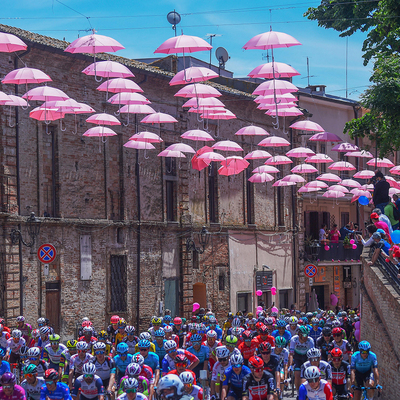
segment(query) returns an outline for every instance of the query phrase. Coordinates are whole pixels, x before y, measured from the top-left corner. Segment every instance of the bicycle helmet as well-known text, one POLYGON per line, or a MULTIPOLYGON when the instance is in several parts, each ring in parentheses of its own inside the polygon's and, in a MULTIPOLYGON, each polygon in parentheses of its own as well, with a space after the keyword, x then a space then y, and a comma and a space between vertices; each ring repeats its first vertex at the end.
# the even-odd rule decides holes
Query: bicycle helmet
POLYGON ((3 374, 0 379, 0 383, 2 386, 7 385, 15 384, 16 383, 16 379, 14 374, 10 372, 7 372, 3 374))
POLYGON ((308 326, 300 326, 299 331, 299 336, 301 335, 305 337, 308 336, 309 332, 308 328, 306 327, 308 326))
POLYGON ((164 344, 164 350, 169 351, 173 349, 176 349, 177 347, 177 345, 175 341, 173 340, 167 340, 164 344))
POLYGON ((28 358, 29 357, 39 357, 41 353, 41 349, 38 347, 30 347, 27 353, 28 358))
POLYGON ((282 348, 286 346, 287 342, 285 338, 281 336, 277 336, 275 339, 275 346, 278 347, 282 347, 282 348))
POLYGON ((239 327, 241 326, 241 322, 239 318, 235 317, 232 321, 232 327, 239 327))
POLYGON ((60 340, 60 336, 57 334, 53 334, 49 336, 49 338, 50 342, 59 342, 60 340))
POLYGON ((34 364, 28 364, 30 365, 25 365, 25 367, 23 369, 23 373, 24 375, 29 374, 37 374, 37 366, 34 364))
POLYGON ((108 334, 105 330, 101 330, 98 335, 98 339, 101 340, 107 340, 108 338, 108 334))
POLYGON ((324 318, 323 320, 322 318, 319 322, 319 327, 322 327, 323 328, 325 324, 324 318))
POLYGON ((79 351, 85 351, 87 350, 89 346, 87 345, 89 344, 83 341, 79 341, 76 345, 76 350, 79 351))
POLYGON ((335 320, 333 321, 332 322, 332 327, 336 328, 341 326, 341 324, 339 320, 335 320))
POLYGON ((135 363, 131 363, 127 366, 126 370, 126 374, 129 376, 135 376, 140 374, 142 369, 142 368, 139 364, 135 363))
POLYGON ((176 375, 170 374, 172 375, 167 375, 160 379, 160 380, 157 386, 157 394, 163 398, 170 399, 174 399, 184 394, 184 386, 182 382, 178 376, 176 375), (166 389, 174 389, 173 392, 164 396, 162 392, 166 389))
POLYGON ((311 324, 314 325, 318 325, 319 324, 319 320, 318 319, 314 317, 314 318, 311 319, 311 324))
POLYGON ((371 346, 369 342, 364 340, 359 343, 358 347, 360 351, 369 351, 371 348, 371 346))
POLYGON ((172 321, 172 317, 170 315, 166 315, 166 317, 165 315, 163 319, 164 321, 164 322, 168 323, 172 321))
POLYGON ((82 331, 84 335, 87 334, 92 334, 93 332, 93 328, 90 326, 86 326, 84 327, 83 327, 82 331))
POLYGON ((36 329, 32 330, 31 334, 32 338, 36 339, 40 337, 40 334, 39 329, 36 329))
POLYGON ((210 329, 206 334, 207 338, 217 338, 217 332, 214 330, 210 329))
POLYGON ((127 324, 125 319, 123 318, 122 318, 118 321, 117 326, 118 329, 125 328, 127 324))
POLYGON ((263 368, 264 366, 264 361, 258 356, 253 356, 248 360, 248 364, 250 368, 263 368))
POLYGON ((118 315, 115 315, 111 316, 110 320, 111 324, 118 324, 118 322, 120 319, 118 315))
POLYGON ((265 324, 268 325, 273 325, 275 321, 274 320, 272 317, 267 317, 265 321, 265 324))
POLYGON ((82 368, 82 373, 85 374, 89 374, 94 375, 96 372, 96 366, 94 364, 90 363, 85 363, 82 368))
POLYGON ((143 339, 138 342, 138 347, 141 348, 150 348, 151 344, 149 340, 143 339))
POLYGON ((50 332, 50 328, 47 326, 42 326, 39 330, 40 336, 42 336, 46 335, 50 332))
POLYGON ((154 326, 155 323, 157 325, 161 325, 162 323, 162 318, 160 317, 153 317, 151 322, 154 326))
POLYGON ((303 317, 302 320, 303 324, 306 324, 304 325, 308 324, 308 318, 307 317, 303 317))
POLYGON ((266 335, 270 334, 269 333, 269 330, 267 326, 263 325, 262 325, 259 330, 259 334, 263 336, 266 335))
POLYGON ((259 346, 259 348, 258 348, 260 352, 270 352, 272 348, 271 343, 267 342, 262 342, 259 346))
POLYGON ((244 341, 251 341, 251 337, 252 335, 250 331, 249 330, 245 330, 242 334, 242 337, 244 341))
POLYGON ((217 322, 216 317, 214 315, 210 315, 208 319, 210 324, 216 324, 217 322))
POLYGON ((179 376, 179 377, 183 384, 193 384, 194 380, 194 378, 192 374, 188 371, 183 371, 179 376))
POLYGON ((324 327, 322 330, 322 335, 325 336, 329 336, 327 335, 331 336, 332 332, 331 328, 327 326, 328 327, 324 327))
POLYGON ((68 340, 66 344, 67 348, 70 349, 76 349, 76 346, 78 342, 76 341, 78 340, 71 339, 73 340, 68 340))
POLYGON ((337 358, 342 357, 343 355, 343 353, 341 349, 337 347, 336 347, 330 351, 331 356, 337 358))
POLYGON ((321 376, 319 368, 315 366, 311 366, 307 368, 306 368, 304 372, 304 378, 307 380, 312 380, 317 379, 321 376))
POLYGON ((179 317, 175 317, 173 321, 174 325, 178 325, 182 324, 182 319, 179 317))
POLYGON ((122 342, 117 345, 117 353, 119 353, 121 355, 128 353, 129 347, 125 342, 122 342))
POLYGON ((20 330, 16 329, 15 328, 12 332, 11 336, 14 338, 21 338, 22 334, 22 332, 20 330))
POLYGON ((88 319, 82 322, 82 327, 86 327, 91 326, 93 325, 91 321, 88 319))
POLYGON ((285 328, 286 326, 286 321, 281 319, 279 320, 278 320, 276 325, 278 329, 279 328, 285 328))
POLYGON ((16 316, 16 321, 19 322, 24 322, 25 320, 24 316, 18 316, 17 318, 16 316))
POLYGON ((298 318, 294 316, 292 316, 291 318, 290 316, 289 324, 292 325, 297 325, 298 323, 298 318))
POLYGON ((173 332, 173 330, 172 326, 168 325, 166 325, 163 329, 165 333, 169 333, 173 332))
POLYGON ((151 341, 152 337, 151 339, 151 334, 148 332, 142 332, 141 334, 140 332, 139 339, 142 340, 146 340, 151 341))
POLYGON ((315 358, 320 358, 321 356, 321 351, 317 348, 310 348, 307 352, 307 357, 308 359, 315 358))
POLYGON ((45 371, 45 380, 58 380, 59 375, 57 371, 55 369, 51 368, 45 371))
POLYGON ((234 316, 232 312, 228 312, 227 317, 229 319, 235 318, 234 317, 234 316))
POLYGON ((195 335, 192 335, 190 339, 191 343, 197 342, 201 342, 202 341, 202 337, 198 334, 193 334, 195 335))
POLYGON ((154 335, 156 337, 165 337, 165 333, 163 329, 160 329, 156 331, 155 330, 154 335))
POLYGON ((46 319, 42 317, 38 319, 37 322, 37 323, 39 327, 46 324, 46 319))
POLYGON ((335 335, 342 335, 342 329, 340 327, 336 327, 332 330, 332 334, 335 335))
POLYGON ((313 317, 313 313, 311 312, 307 312, 305 315, 306 318, 307 316, 307 319, 311 319, 313 317))
POLYGON ((175 363, 185 363, 187 366, 188 360, 188 359, 185 354, 177 354, 174 360, 175 363))
POLYGON ((21 356, 27 356, 27 353, 29 349, 27 346, 23 345, 19 350, 20 357, 21 356))
POLYGON ((94 343, 93 348, 94 351, 105 351, 106 349, 106 344, 104 342, 100 342, 98 341, 94 343))
POLYGON ((230 353, 228 349, 224 346, 220 346, 216 348, 215 353, 216 351, 216 356, 218 359, 222 358, 226 358, 228 357, 230 353))
POLYGON ((230 358, 230 361, 232 365, 236 365, 243 364, 244 360, 242 355, 238 353, 234 353, 230 358))
POLYGON ((134 378, 128 377, 130 378, 126 378, 123 382, 123 386, 124 390, 131 389, 137 389, 139 385, 138 380, 134 378))
POLYGON ((237 341, 238 343, 238 338, 236 336, 232 335, 228 335, 225 340, 228 345, 236 345, 237 341))
POLYGON ((141 367, 144 363, 144 358, 141 354, 137 354, 132 357, 132 362, 135 363, 139 364, 141 367))
POLYGON ((231 335, 233 335, 237 337, 239 337, 240 336, 242 331, 241 328, 234 327, 236 328, 232 328, 231 331, 231 335))

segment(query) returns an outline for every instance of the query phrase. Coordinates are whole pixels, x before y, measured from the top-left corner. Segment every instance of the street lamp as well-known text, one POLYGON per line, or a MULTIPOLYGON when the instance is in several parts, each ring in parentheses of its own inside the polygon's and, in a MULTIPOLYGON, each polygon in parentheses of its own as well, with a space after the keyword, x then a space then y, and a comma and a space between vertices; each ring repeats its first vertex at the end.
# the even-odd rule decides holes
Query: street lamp
POLYGON ((203 226, 201 231, 200 232, 195 234, 201 247, 196 247, 194 240, 190 238, 187 239, 186 244, 186 248, 188 252, 191 251, 195 251, 200 254, 204 253, 205 248, 209 242, 210 234, 207 230, 206 227, 203 226))
POLYGON ((20 242, 27 247, 34 247, 36 237, 39 235, 40 229, 41 221, 36 217, 34 212, 31 212, 30 216, 28 217, 26 221, 28 234, 30 238, 30 242, 25 242, 22 236, 21 230, 17 229, 13 229, 10 234, 11 239, 11 243, 14 245, 20 242))

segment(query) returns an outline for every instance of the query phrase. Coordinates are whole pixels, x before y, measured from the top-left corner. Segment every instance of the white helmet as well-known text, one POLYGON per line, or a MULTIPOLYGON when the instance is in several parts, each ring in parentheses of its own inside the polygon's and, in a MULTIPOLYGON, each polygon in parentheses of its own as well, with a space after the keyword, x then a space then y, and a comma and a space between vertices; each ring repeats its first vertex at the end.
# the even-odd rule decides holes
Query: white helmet
POLYGON ((192 374, 188 371, 183 371, 179 376, 179 377, 183 384, 193 384, 194 380, 194 378, 192 374))
POLYGON ((18 316, 16 319, 17 322, 24 322, 25 320, 24 316, 18 316))
POLYGON ((131 389, 138 388, 139 383, 138 382, 136 378, 126 378, 123 383, 123 387, 126 391, 126 389, 131 389))
POLYGON ((21 338, 22 334, 22 332, 20 330, 16 329, 15 328, 12 332, 12 337, 15 338, 21 338))
POLYGON ((235 353, 231 355, 230 360, 231 364, 234 365, 239 364, 243 364, 244 360, 242 355, 239 353, 235 353))
POLYGON ((30 347, 27 353, 28 358, 29 357, 39 357, 41 353, 41 349, 38 347, 30 347))
POLYGON ((163 398, 169 399, 169 398, 173 399, 184 394, 184 386, 182 382, 178 376, 174 375, 170 374, 172 375, 167 375, 162 378, 159 382, 157 386, 157 394, 163 398), (170 394, 163 396, 163 390, 165 390, 166 389, 174 389, 174 392, 170 394))
POLYGON ((304 378, 307 380, 311 380, 320 378, 320 371, 318 367, 314 366, 311 366, 307 368, 306 369, 304 372, 304 378))
POLYGON ((209 330, 206 334, 207 337, 212 338, 217 338, 217 334, 215 330, 209 330))
POLYGON ((151 334, 148 332, 142 332, 141 334, 140 332, 139 339, 142 340, 147 340, 151 341, 152 339, 151 334))
POLYGON ((173 328, 169 325, 167 325, 163 328, 164 332, 168 333, 173 332, 173 328))
POLYGON ((177 347, 177 345, 175 341, 173 340, 169 340, 164 343, 164 350, 169 351, 169 350, 176 349, 177 347))
POLYGON ((228 357, 230 353, 226 346, 218 346, 216 349, 216 356, 218 359, 223 358, 224 358, 228 357))
POLYGON ((320 358, 321 356, 321 351, 317 348, 310 348, 307 352, 307 357, 308 359, 313 358, 320 358))
POLYGON ((239 318, 237 317, 235 317, 232 321, 232 327, 239 327, 241 326, 241 322, 239 318))
POLYGON ((90 363, 85 363, 82 368, 82 373, 85 374, 90 374, 94 375, 96 371, 96 366, 94 364, 90 363))
POLYGON ((84 341, 80 341, 76 344, 76 348, 77 352, 79 350, 87 350, 88 348, 88 343, 84 341))

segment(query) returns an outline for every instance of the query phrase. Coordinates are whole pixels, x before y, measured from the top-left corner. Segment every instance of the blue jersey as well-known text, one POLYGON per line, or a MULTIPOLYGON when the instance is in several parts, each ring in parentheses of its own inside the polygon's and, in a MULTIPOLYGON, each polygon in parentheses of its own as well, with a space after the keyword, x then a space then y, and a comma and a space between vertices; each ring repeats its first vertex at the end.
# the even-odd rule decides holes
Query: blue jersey
POLYGON ((0 370, 0 375, 1 377, 4 373, 9 372, 10 372, 10 364, 6 361, 2 360, 4 361, 1 361, 0 370))
POLYGON ((69 388, 65 383, 57 382, 56 384, 56 388, 54 391, 50 391, 47 387, 46 385, 43 385, 41 389, 40 396, 40 400, 46 400, 47 397, 51 400, 72 400, 69 388))
POLYGON ((377 368, 378 366, 377 358, 375 354, 376 353, 374 353, 370 351, 366 359, 362 359, 360 352, 358 351, 353 354, 351 358, 351 369, 354 370, 364 373, 371 370, 373 368, 377 368))
MULTIPOLYGON (((152 352, 148 352, 148 353, 147 357, 144 360, 144 364, 148 365, 151 368, 152 370, 154 374, 157 369, 160 369, 160 361, 159 357, 156 353, 152 352)), ((139 352, 135 354, 135 356, 140 355, 140 352, 139 352)))
POLYGON ((223 385, 226 386, 230 384, 232 389, 232 387, 237 388, 242 388, 243 386, 243 380, 245 376, 251 373, 250 369, 246 366, 242 366, 240 374, 238 375, 233 371, 233 367, 229 366, 225 371, 221 379, 223 381, 223 385))
POLYGON ((222 334, 223 332, 219 325, 217 325, 213 328, 208 327, 207 332, 210 330, 214 330, 217 334, 217 338, 220 340, 222 338, 222 334))
POLYGON ((322 332, 322 328, 320 327, 318 327, 316 331, 313 329, 312 328, 309 332, 309 336, 313 338, 313 339, 316 344, 316 340, 321 336, 322 332))
POLYGON ((279 334, 279 330, 277 329, 270 334, 275 338, 278 336, 281 336, 289 343, 292 336, 290 332, 287 330, 286 329, 283 335, 281 335, 279 334))
POLYGON ((163 339, 163 344, 160 348, 158 345, 157 341, 155 341, 153 342, 155 346, 155 351, 159 358, 160 362, 160 368, 161 366, 161 361, 164 357, 166 355, 166 351, 163 346, 164 344, 167 340, 165 339, 163 339))
POLYGON ((119 372, 119 373, 124 375, 127 367, 132 361, 133 355, 131 354, 127 354, 126 360, 124 362, 121 358, 120 355, 117 354, 114 358, 115 365, 119 372))
POLYGON ((209 349, 207 346, 203 345, 201 345, 199 351, 196 351, 194 347, 192 346, 187 349, 187 351, 188 351, 196 356, 199 360, 199 364, 202 363, 204 363, 204 361, 209 359, 209 349))

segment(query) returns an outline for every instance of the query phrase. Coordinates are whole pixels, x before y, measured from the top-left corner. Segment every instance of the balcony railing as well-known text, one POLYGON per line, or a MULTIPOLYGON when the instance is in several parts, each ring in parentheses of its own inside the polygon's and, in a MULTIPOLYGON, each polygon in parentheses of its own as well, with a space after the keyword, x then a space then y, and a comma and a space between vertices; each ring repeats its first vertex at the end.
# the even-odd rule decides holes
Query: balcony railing
POLYGON ((363 250, 362 244, 358 244, 354 249, 352 244, 348 245, 343 244, 343 241, 339 241, 339 243, 327 243, 325 244, 315 241, 310 245, 305 247, 306 252, 306 256, 309 261, 319 262, 332 262, 336 261, 353 263, 351 262, 360 262, 360 257, 363 250))

